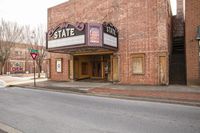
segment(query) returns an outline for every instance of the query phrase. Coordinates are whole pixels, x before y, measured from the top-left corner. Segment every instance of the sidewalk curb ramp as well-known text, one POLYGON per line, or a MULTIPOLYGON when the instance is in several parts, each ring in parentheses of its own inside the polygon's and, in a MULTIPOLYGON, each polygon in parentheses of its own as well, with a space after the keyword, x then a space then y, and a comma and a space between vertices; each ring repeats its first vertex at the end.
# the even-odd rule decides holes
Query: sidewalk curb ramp
POLYGON ((6 82, 2 80, 0 80, 0 87, 6 87, 6 82))
POLYGON ((0 132, 7 133, 24 133, 22 132, 17 129, 5 124, 0 122, 0 132))

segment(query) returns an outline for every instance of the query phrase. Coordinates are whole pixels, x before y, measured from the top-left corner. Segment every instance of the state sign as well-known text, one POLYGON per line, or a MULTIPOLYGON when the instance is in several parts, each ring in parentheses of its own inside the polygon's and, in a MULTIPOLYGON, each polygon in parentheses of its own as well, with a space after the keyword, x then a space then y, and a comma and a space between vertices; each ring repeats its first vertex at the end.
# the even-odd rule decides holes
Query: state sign
POLYGON ((33 60, 35 60, 38 54, 36 53, 30 53, 33 60))

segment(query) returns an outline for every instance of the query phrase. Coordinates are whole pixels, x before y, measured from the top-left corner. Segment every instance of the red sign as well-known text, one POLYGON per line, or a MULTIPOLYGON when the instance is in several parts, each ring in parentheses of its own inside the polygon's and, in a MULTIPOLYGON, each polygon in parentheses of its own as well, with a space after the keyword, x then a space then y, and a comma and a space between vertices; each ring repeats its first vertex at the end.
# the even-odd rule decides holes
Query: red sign
POLYGON ((13 67, 12 66, 11 71, 15 72, 16 71, 23 71, 23 68, 21 67, 13 67))
POLYGON ((36 53, 30 53, 32 57, 33 60, 35 60, 38 54, 36 53))

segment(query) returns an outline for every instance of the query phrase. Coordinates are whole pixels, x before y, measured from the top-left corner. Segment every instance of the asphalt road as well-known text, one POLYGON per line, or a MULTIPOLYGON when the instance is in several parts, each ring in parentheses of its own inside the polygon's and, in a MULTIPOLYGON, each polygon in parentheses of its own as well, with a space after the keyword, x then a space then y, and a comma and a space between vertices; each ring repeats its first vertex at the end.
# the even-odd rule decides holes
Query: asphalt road
POLYGON ((82 95, 53 92, 18 88, 0 88, 0 122, 5 123, 22 131, 25 133, 200 133, 200 108, 198 107, 161 103, 137 101, 125 100, 82 95))

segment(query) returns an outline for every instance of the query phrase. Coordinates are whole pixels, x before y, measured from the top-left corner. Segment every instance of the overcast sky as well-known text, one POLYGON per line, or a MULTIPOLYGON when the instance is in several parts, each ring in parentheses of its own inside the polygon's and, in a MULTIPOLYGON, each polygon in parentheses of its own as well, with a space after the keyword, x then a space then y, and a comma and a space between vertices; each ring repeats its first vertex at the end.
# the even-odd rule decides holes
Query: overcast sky
MULTIPOLYGON (((4 18, 6 20, 13 21, 23 25, 27 25, 36 26, 40 24, 45 24, 46 26, 47 20, 47 8, 61 3, 66 1, 68 0, 0 0, 0 18, 4 18)), ((176 12, 176 0, 170 0, 172 3, 172 9, 174 15, 176 12)))

